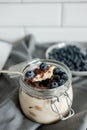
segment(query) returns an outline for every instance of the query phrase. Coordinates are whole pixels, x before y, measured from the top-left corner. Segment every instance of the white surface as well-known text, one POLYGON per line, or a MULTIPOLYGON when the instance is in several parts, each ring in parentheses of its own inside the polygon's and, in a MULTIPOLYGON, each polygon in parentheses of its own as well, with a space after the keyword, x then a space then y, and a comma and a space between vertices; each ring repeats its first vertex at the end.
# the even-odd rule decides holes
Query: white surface
POLYGON ((0 71, 2 69, 10 53, 12 47, 13 46, 9 44, 4 42, 5 41, 0 41, 0 71))
POLYGON ((78 4, 65 4, 63 10, 63 25, 66 26, 87 26, 87 3, 80 3, 78 4))
POLYGON ((26 34, 34 34, 36 38, 37 41, 40 42, 45 42, 60 41, 87 41, 87 28, 26 28, 26 34))
POLYGON ((5 3, 9 2, 7 3, 17 2, 22 2, 20 1, 25 2, 41 2, 39 3, 44 2, 87 2, 87 0, 0 0, 0 2, 5 3))
POLYGON ((10 3, 15 2, 21 2, 21 0, 0 0, 0 2, 5 3, 7 3, 12 2, 10 3))
POLYGON ((87 41, 87 28, 71 28, 73 27, 69 28, 60 28, 54 27, 56 28, 51 27, 47 28, 48 27, 26 27, 25 32, 24 30, 21 26, 21 28, 11 27, 13 28, 9 27, 0 27, 0 39, 6 40, 12 42, 17 40, 23 37, 27 34, 31 34, 35 35, 36 40, 39 42, 45 42, 60 41, 87 41))
POLYGON ((43 25, 47 26, 56 25, 60 25, 61 15, 61 5, 59 4, 9 4, 11 5, 5 4, 0 4, 0 26, 16 26, 14 25, 19 26, 39 26, 43 25))
POLYGON ((82 2, 87 1, 87 0, 23 0, 23 2, 82 2))
POLYGON ((1 26, 0 31, 0 39, 1 39, 12 42, 13 41, 17 40, 23 37, 24 37, 25 33, 24 35, 24 31, 23 28, 16 28, 4 27, 2 28, 1 26))

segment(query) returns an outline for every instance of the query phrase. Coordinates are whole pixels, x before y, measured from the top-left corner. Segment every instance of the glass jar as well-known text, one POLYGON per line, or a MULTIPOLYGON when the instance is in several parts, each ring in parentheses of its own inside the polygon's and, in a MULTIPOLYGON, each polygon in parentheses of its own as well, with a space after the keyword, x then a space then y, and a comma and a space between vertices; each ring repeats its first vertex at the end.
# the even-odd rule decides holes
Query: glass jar
POLYGON ((74 112, 72 108, 71 109, 73 98, 72 83, 72 79, 70 69, 69 71, 68 67, 61 63, 54 60, 40 59, 34 59, 24 68, 22 72, 25 74, 27 71, 35 68, 43 62, 45 62, 47 64, 54 65, 52 66, 58 67, 64 71, 65 71, 68 76, 68 80, 62 86, 52 89, 41 89, 33 87, 25 83, 23 78, 20 78, 20 82, 19 97, 20 104, 23 111, 26 116, 30 119, 36 122, 42 123, 43 124, 47 124, 55 122, 58 120, 65 120, 70 117, 74 115, 74 112))

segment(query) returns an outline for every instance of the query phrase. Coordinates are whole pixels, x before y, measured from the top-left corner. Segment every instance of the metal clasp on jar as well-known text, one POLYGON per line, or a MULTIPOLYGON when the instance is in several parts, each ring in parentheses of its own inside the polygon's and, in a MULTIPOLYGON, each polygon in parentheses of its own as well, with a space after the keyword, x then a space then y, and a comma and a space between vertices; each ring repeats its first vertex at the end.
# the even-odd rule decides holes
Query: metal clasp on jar
POLYGON ((61 120, 65 120, 71 117, 75 114, 74 110, 71 108, 70 104, 72 104, 72 102, 67 92, 65 92, 64 95, 66 99, 67 105, 69 110, 69 114, 65 117, 61 114, 61 109, 60 111, 56 104, 57 101, 57 103, 60 102, 59 98, 56 96, 54 96, 51 100, 51 107, 52 111, 58 114, 61 120), (70 103, 69 104, 69 102, 70 102, 70 103))

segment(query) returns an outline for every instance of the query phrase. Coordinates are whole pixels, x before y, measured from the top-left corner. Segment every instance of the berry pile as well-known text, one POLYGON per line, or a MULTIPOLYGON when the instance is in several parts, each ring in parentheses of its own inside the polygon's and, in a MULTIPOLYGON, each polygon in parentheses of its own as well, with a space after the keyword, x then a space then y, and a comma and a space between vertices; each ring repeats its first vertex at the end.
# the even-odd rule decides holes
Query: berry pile
MULTIPOLYGON (((53 74, 51 78, 52 79, 41 80, 43 81, 39 82, 38 83, 39 86, 42 85, 46 88, 46 87, 50 89, 58 87, 64 84, 68 79, 68 78, 67 74, 63 71, 56 67, 56 68, 53 69, 53 74)), ((36 74, 33 70, 29 70, 31 71, 27 71, 25 74, 25 77, 30 80, 32 80, 36 74)), ((41 63, 39 67, 39 68, 41 71, 41 72, 46 70, 48 67, 49 66, 45 63, 41 63)))
POLYGON ((78 46, 72 45, 66 45, 68 46, 59 49, 55 48, 49 53, 49 59, 54 59, 64 63, 65 64, 71 69, 69 70, 82 71, 87 71, 87 63, 82 62, 86 59, 87 59, 87 55, 85 55, 81 52, 80 48, 76 47, 78 46))
POLYGON ((58 87, 64 84, 68 79, 68 77, 66 73, 58 68, 54 68, 53 73, 53 77, 52 81, 50 85, 50 89, 58 87))

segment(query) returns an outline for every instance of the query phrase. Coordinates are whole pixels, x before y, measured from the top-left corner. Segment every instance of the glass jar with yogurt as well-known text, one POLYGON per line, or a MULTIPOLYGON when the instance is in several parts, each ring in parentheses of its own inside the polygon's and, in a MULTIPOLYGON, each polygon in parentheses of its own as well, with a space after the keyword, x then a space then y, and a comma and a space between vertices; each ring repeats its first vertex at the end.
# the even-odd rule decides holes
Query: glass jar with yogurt
MULTIPOLYGON (((44 124, 48 124, 53 123, 59 120, 65 120, 70 117, 74 115, 74 110, 71 108, 73 100, 72 80, 71 73, 67 66, 66 66, 63 64, 54 60, 38 59, 34 59, 36 60, 33 60, 24 68, 22 72, 23 72, 25 76, 25 74, 27 71, 32 70, 35 68, 36 68, 43 62, 49 65, 60 68, 62 70, 67 74, 68 78, 68 80, 62 85, 58 87, 50 89, 48 89, 37 87, 37 88, 32 86, 32 83, 31 85, 27 84, 24 80, 24 78, 20 78, 20 84, 19 95, 19 99, 21 107, 22 110, 27 117, 32 120, 36 122, 44 124)), ((45 77, 47 75, 46 73, 45 77)))

